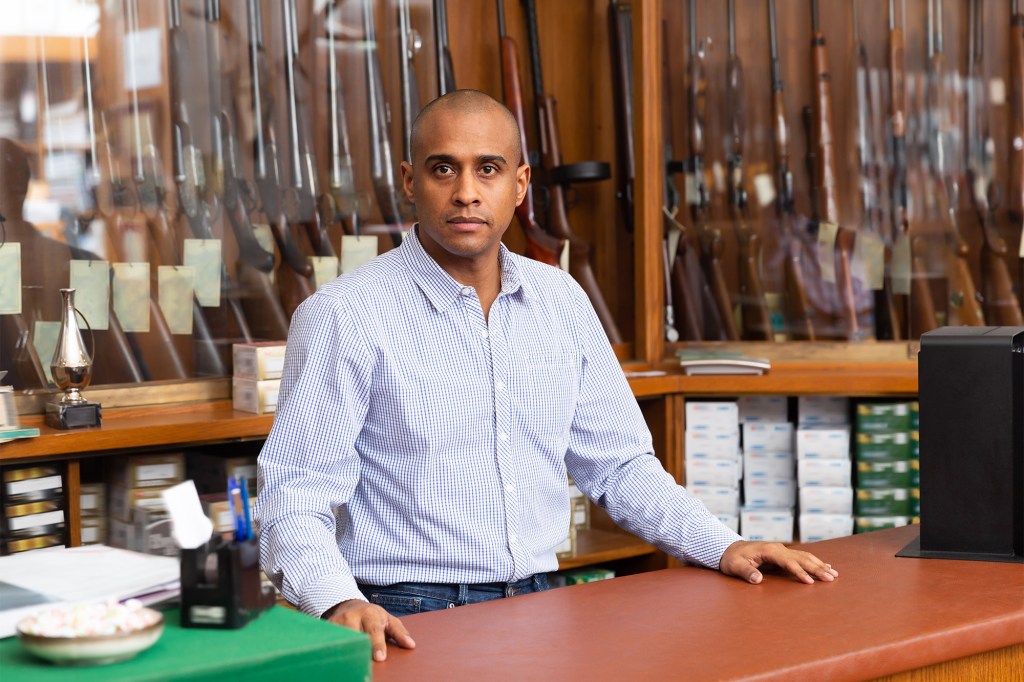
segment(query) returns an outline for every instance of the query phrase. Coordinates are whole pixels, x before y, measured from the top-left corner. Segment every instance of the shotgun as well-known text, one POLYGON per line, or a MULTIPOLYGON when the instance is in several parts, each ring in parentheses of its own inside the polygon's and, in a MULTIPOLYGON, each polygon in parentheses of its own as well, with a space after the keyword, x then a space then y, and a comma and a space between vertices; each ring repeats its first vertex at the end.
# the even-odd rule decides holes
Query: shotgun
POLYGON ((402 122, 404 160, 411 163, 411 135, 413 122, 420 109, 419 96, 414 65, 416 54, 420 48, 420 36, 412 29, 409 0, 398 0, 397 10, 399 46, 399 59, 401 88, 402 122))
POLYGON ((456 89, 453 65, 449 44, 447 13, 447 5, 446 0, 433 0, 433 10, 435 41, 437 74, 439 96, 443 96, 449 92, 456 89))
POLYGON ((535 106, 537 111, 542 162, 549 196, 547 228, 556 237, 569 242, 570 271, 588 295, 611 344, 622 343, 623 339, 598 284, 590 260, 591 245, 579 237, 570 227, 566 213, 565 190, 571 182, 594 181, 610 177, 610 169, 607 164, 597 162, 563 165, 558 135, 556 101, 544 91, 535 0, 523 0, 526 16, 535 106))
POLYGON ((928 67, 926 83, 928 152, 937 205, 943 225, 949 264, 947 268, 948 292, 946 324, 952 326, 976 326, 985 324, 983 310, 971 272, 969 258, 971 249, 960 233, 957 216, 960 192, 958 175, 950 165, 953 160, 960 157, 955 118, 958 104, 946 66, 944 50, 943 5, 942 0, 929 0, 927 26, 928 67))
MULTIPOLYGON (((502 74, 503 100, 517 121, 519 128, 522 153, 521 163, 527 163, 528 155, 525 114, 519 66, 518 48, 514 40, 506 33, 503 0, 497 0, 497 10, 502 74)), ((543 230, 536 220, 533 190, 533 181, 531 181, 523 201, 515 208, 515 215, 526 239, 526 255, 531 258, 557 267, 564 242, 543 230)))
POLYGON ((801 242, 796 234, 794 224, 796 217, 793 176, 789 166, 789 133, 785 115, 784 88, 778 51, 775 6, 775 0, 768 0, 772 99, 771 106, 774 157, 775 163, 776 214, 781 227, 781 238, 784 251, 784 309, 787 337, 794 340, 814 341, 817 337, 815 332, 805 279, 801 242))
POLYGON ((1010 154, 1009 175, 1010 179, 1008 208, 1012 217, 1019 222, 1024 221, 1024 12, 1021 8, 1020 0, 1012 0, 1010 28, 1010 90, 1011 94, 1010 121, 1010 154))
POLYGON ((737 236, 739 268, 739 301, 744 338, 748 340, 774 340, 770 312, 766 300, 760 272, 761 240, 757 232, 749 223, 749 195, 746 187, 743 160, 743 144, 746 125, 745 112, 745 90, 742 61, 736 49, 735 32, 735 0, 728 0, 729 49, 726 68, 726 108, 729 113, 728 134, 728 195, 731 219, 737 236))
POLYGON ((615 0, 609 0, 607 15, 609 28, 611 61, 613 82, 613 97, 616 137, 617 166, 619 170, 616 174, 617 194, 620 210, 620 219, 626 232, 632 233, 634 216, 634 192, 635 170, 633 124, 632 40, 632 3, 615 0))
POLYGON ((739 340, 739 335, 735 323, 731 299, 722 267, 723 240, 719 229, 710 223, 710 192, 706 184, 704 169, 706 94, 707 85, 704 62, 706 56, 703 42, 698 48, 696 0, 689 0, 689 54, 687 87, 689 156, 687 172, 687 199, 700 247, 700 259, 707 285, 701 289, 704 324, 704 336, 705 340, 739 340))

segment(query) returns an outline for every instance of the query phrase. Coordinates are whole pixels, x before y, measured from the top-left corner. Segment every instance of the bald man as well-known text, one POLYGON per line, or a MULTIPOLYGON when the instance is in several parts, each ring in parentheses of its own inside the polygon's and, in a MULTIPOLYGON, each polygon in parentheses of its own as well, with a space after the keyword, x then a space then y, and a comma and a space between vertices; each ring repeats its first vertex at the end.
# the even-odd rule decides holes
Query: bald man
POLYGON ((509 252, 500 241, 531 180, 514 118, 500 103, 477 91, 454 91, 425 107, 412 129, 412 160, 402 164, 403 185, 420 221, 401 246, 321 288, 297 310, 292 322, 274 426, 259 459, 258 515, 263 568, 288 599, 306 612, 370 634, 375 661, 386 658, 386 639, 409 649, 415 644, 398 617, 547 589, 545 574, 558 568, 555 548, 564 540, 570 522, 566 471, 584 493, 626 529, 680 559, 759 584, 761 564, 778 563, 805 583, 834 580, 839 574, 812 555, 772 543, 744 542, 673 481, 654 456, 650 433, 587 296, 568 274, 509 252))

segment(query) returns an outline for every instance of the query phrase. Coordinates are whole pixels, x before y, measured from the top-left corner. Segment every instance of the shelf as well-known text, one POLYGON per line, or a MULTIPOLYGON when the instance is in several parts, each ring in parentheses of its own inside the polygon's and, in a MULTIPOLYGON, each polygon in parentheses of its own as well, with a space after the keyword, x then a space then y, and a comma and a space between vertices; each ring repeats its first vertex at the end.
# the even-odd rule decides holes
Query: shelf
POLYGON ((829 395, 855 397, 915 396, 918 392, 917 363, 912 361, 839 364, 832 362, 791 362, 774 364, 771 370, 763 375, 676 375, 675 391, 687 396, 784 395, 829 395))
POLYGON ((630 534, 592 529, 578 530, 576 551, 572 556, 559 558, 559 570, 566 570, 606 562, 652 554, 657 552, 656 548, 630 534))
POLYGON ((21 418, 21 425, 40 428, 40 437, 13 441, 0 446, 0 462, 28 459, 53 458, 59 455, 86 455, 105 451, 158 446, 180 446, 253 438, 266 437, 272 425, 273 415, 258 415, 235 411, 230 401, 122 408, 105 410, 101 427, 62 431, 46 425, 42 416, 26 416, 21 418))

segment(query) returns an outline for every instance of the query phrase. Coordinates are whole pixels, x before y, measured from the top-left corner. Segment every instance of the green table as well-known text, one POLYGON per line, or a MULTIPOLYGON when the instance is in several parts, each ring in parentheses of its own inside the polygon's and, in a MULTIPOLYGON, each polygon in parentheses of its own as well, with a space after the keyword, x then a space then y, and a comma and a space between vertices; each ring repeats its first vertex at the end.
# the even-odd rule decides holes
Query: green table
POLYGON ((108 665, 81 667, 56 666, 36 658, 23 649, 16 637, 0 640, 0 678, 3 682, 92 681, 146 681, 207 680, 211 682, 281 680, 307 680, 324 679, 360 682, 371 679, 371 657, 370 642, 367 636, 276 605, 240 630, 189 629, 181 628, 178 609, 165 612, 165 629, 157 643, 131 660, 108 665))

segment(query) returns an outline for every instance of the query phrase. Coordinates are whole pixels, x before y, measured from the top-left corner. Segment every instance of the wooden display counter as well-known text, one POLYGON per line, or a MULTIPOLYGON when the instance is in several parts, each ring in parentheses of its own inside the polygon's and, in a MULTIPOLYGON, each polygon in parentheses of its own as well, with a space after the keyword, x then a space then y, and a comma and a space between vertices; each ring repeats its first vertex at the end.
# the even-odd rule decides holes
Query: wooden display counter
POLYGON ((1024 564, 895 558, 894 554, 918 534, 918 527, 913 526, 812 544, 807 548, 836 567, 842 576, 834 583, 801 584, 780 573, 768 573, 759 587, 707 570, 695 568, 669 569, 403 618, 418 646, 413 652, 390 647, 387 661, 373 666, 375 680, 525 679, 648 680, 861 680, 895 675, 897 680, 966 679, 1024 679, 1024 564))

